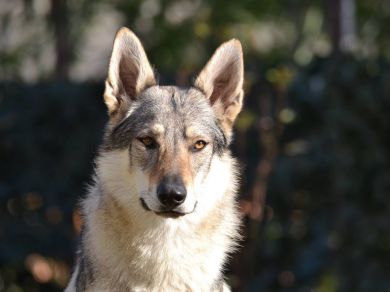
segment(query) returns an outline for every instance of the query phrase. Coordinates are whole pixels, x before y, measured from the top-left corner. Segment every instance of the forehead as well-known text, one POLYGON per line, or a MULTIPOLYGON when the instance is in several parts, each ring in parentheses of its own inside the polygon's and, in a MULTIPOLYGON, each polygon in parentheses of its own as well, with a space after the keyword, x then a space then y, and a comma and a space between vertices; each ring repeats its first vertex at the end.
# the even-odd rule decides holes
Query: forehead
POLYGON ((148 128, 152 128, 161 131, 162 127, 165 131, 180 130, 185 130, 190 127, 192 132, 196 132, 198 128, 200 131, 204 130, 215 123, 215 118, 212 110, 205 96, 201 92, 194 88, 183 89, 172 86, 153 86, 142 93, 137 101, 130 110, 130 115, 128 119, 136 123, 135 129, 140 130, 148 128))

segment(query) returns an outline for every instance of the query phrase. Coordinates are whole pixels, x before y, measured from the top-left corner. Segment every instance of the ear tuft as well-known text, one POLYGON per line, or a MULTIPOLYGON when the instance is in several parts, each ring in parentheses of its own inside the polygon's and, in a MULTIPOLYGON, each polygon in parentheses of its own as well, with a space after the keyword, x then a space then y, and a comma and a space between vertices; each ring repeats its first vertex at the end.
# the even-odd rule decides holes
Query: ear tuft
POLYGON ((153 70, 148 60, 145 52, 141 43, 132 31, 126 28, 121 28, 117 33, 115 37, 112 54, 109 65, 108 76, 104 96, 105 100, 110 116, 114 116, 119 112, 125 111, 132 101, 136 99, 142 90, 149 86, 155 85, 156 83, 153 70))
POLYGON ((236 117, 240 111, 242 106, 243 92, 242 88, 243 84, 243 59, 241 43, 237 39, 233 39, 222 44, 216 51, 199 75, 195 82, 195 86, 203 92, 209 100, 218 118, 221 122, 223 127, 228 131, 230 131, 236 117))

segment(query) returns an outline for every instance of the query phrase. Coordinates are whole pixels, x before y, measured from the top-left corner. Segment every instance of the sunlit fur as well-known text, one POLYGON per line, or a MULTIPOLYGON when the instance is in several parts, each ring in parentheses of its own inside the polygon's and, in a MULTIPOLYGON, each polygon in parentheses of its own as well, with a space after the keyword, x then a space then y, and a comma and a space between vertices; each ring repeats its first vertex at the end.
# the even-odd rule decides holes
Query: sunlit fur
POLYGON ((242 105, 242 53, 238 41, 232 41, 222 45, 202 72, 194 87, 183 89, 171 86, 161 86, 155 85, 148 61, 139 40, 127 29, 122 29, 117 35, 111 60, 105 96, 110 118, 99 154, 97 158, 93 185, 81 203, 83 226, 77 263, 66 291, 230 291, 224 280, 223 271, 228 255, 236 249, 239 236, 240 217, 236 203, 236 192, 238 187, 236 162, 231 156, 228 147, 231 140, 231 127, 242 105), (183 179, 187 192, 186 200, 175 209, 181 216, 160 216, 159 212, 163 207, 156 193, 157 186, 165 176, 173 173, 183 179), (123 55, 127 56, 125 69, 131 71, 124 81, 117 67, 123 55), (153 139, 158 147, 148 148, 142 142, 145 135, 153 139), (193 147, 199 139, 207 143, 201 150, 193 147))
POLYGON ((103 274, 98 275, 91 291, 103 288, 110 291, 120 283, 124 292, 130 283, 131 289, 143 291, 173 291, 209 291, 215 280, 221 278, 221 268, 227 253, 232 250, 237 233, 238 223, 234 199, 235 186, 230 157, 215 158, 209 174, 202 187, 206 195, 198 201, 197 210, 193 213, 176 219, 162 218, 153 213, 144 211, 140 206, 138 197, 129 194, 137 194, 137 189, 146 183, 143 174, 136 170, 130 174, 126 162, 127 151, 115 151, 102 156, 98 161, 98 172, 102 178, 102 189, 93 188, 92 193, 104 192, 107 196, 99 200, 100 195, 90 196, 83 204, 84 214, 89 214, 86 224, 90 227, 84 243, 98 267, 104 267, 103 274))

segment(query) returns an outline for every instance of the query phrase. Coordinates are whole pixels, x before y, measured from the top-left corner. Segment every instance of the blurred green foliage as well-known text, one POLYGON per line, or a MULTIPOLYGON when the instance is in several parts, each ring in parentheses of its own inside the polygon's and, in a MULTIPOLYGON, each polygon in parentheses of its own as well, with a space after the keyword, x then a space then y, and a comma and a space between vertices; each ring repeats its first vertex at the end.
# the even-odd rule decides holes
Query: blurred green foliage
MULTIPOLYGON (((99 48, 85 44, 91 39, 103 43, 91 28, 96 26, 98 31, 115 24, 131 27, 144 43, 152 62, 161 73, 161 83, 175 83, 185 85, 221 42, 232 37, 239 38, 243 43, 246 65, 246 105, 237 122, 233 151, 243 165, 242 187, 240 199, 245 218, 243 249, 234 257, 227 271, 232 287, 237 291, 388 291, 390 286, 389 267, 390 247, 390 204, 388 199, 390 190, 390 6, 386 0, 356 1, 356 46, 349 54, 333 53, 329 27, 332 11, 328 5, 333 1, 272 0, 210 1, 158 1, 24 0, 12 1, 0 0, 0 170, 0 291, 61 291, 72 264, 77 241, 77 219, 74 210, 89 181, 107 113, 102 100, 104 71, 86 78, 77 77, 75 67, 87 68, 95 64, 85 59, 83 48, 91 55, 99 48), (261 218, 254 216, 253 209, 257 203, 261 205, 261 218), (263 193, 255 200, 260 180, 263 193)), ((109 56, 96 55, 104 62, 104 70, 109 56)))
MULTIPOLYGON (((293 120, 288 123, 279 142, 280 152, 276 159, 267 194, 268 214, 258 234, 257 248, 244 255, 250 267, 240 272, 246 288, 250 291, 387 291, 390 286, 389 270, 390 238, 390 204, 388 199, 390 192, 390 115, 390 88, 387 81, 390 73, 390 63, 370 60, 361 61, 349 56, 340 56, 333 58, 318 58, 306 67, 295 69, 295 77, 288 91, 288 109, 295 113, 293 120)), ((251 186, 257 161, 261 158, 262 145, 248 145, 243 159, 247 162, 246 184, 251 186)), ((252 144, 254 133, 249 128, 247 136, 248 144, 252 144)))
MULTIPOLYGON (((87 77, 100 78, 104 77, 107 62, 100 68, 97 76, 92 65, 102 58, 108 58, 109 51, 100 52, 99 47, 109 48, 115 32, 119 26, 128 26, 141 38, 154 65, 165 72, 179 72, 186 75, 190 74, 204 63, 212 51, 222 42, 234 37, 240 39, 245 50, 246 62, 250 63, 260 58, 263 63, 292 62, 302 65, 308 64, 315 56, 328 56, 332 49, 332 29, 334 18, 338 13, 333 4, 341 0, 287 0, 283 1, 265 0, 260 1, 250 0, 235 1, 231 0, 134 0, 130 1, 122 0, 113 1, 103 0, 0 0, 0 75, 1 79, 10 80, 19 79, 29 81, 60 79, 77 79, 77 66, 92 67, 87 77), (88 59, 85 55, 94 55, 93 59, 88 59)), ((343 0, 341 1, 354 3, 355 10, 351 12, 353 17, 345 16, 354 28, 356 39, 351 49, 357 57, 383 57, 390 60, 390 3, 385 0, 343 0)))

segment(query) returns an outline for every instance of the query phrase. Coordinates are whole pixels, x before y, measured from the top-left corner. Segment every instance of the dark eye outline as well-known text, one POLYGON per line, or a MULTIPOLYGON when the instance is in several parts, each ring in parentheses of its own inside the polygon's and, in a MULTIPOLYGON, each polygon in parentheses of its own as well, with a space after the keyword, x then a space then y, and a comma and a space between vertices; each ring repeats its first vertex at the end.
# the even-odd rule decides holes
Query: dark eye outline
POLYGON ((197 140, 193 145, 193 151, 198 152, 204 149, 208 144, 209 143, 203 140, 197 140), (197 149, 197 144, 200 147, 198 148, 197 149))
POLYGON ((158 145, 156 141, 151 137, 147 136, 143 137, 136 138, 146 147, 144 148, 151 149, 156 149, 158 145))

